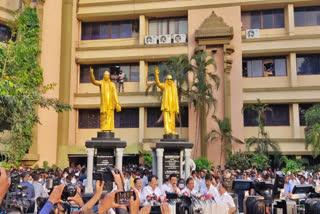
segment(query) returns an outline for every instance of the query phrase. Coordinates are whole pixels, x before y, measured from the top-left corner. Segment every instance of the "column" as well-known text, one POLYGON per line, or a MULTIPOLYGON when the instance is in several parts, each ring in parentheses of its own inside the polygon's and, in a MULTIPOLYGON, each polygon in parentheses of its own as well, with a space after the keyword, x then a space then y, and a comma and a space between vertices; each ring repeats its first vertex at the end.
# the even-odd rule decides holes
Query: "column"
POLYGON ((157 148, 152 148, 152 173, 153 175, 157 175, 157 158, 156 154, 157 156, 156 149, 157 148))
POLYGON ((139 92, 145 92, 146 86, 146 64, 144 60, 140 60, 139 63, 139 92))
POLYGON ((190 163, 191 153, 192 149, 187 149, 186 147, 185 152, 185 171, 186 171, 185 175, 185 179, 188 179, 186 178, 190 177, 190 163))
POLYGON ((292 4, 288 4, 286 8, 285 6, 285 27, 289 36, 291 36, 295 34, 295 30, 294 17, 294 5, 292 4))
POLYGON ((296 53, 290 53, 289 58, 289 66, 288 66, 289 68, 288 73, 290 80, 290 85, 291 87, 295 87, 297 84, 297 74, 296 57, 296 53))
POLYGON ((180 178, 183 178, 184 173, 182 172, 184 172, 183 168, 184 170, 183 163, 184 150, 182 150, 184 149, 180 150, 180 176, 179 174, 180 178))
POLYGON ((299 104, 295 103, 293 104, 292 105, 292 119, 293 129, 292 127, 293 134, 293 138, 300 138, 300 123, 299 108, 299 104))
POLYGON ((122 164, 123 156, 124 148, 116 148, 116 163, 115 167, 121 170, 122 170, 122 164))
POLYGON ((92 176, 93 172, 94 158, 94 148, 87 148, 87 185, 85 191, 87 193, 92 193, 93 191, 93 180, 92 176))
POLYGON ((144 123, 145 117, 144 107, 139 107, 139 139, 138 143, 142 143, 141 144, 143 143, 144 135, 144 131, 145 127, 144 123))
POLYGON ((162 148, 158 148, 156 149, 157 159, 157 170, 158 182, 158 186, 161 186, 163 183, 163 157, 164 149, 162 148))
POLYGON ((139 44, 142 45, 144 44, 144 38, 146 34, 146 20, 144 15, 140 15, 139 18, 139 44))

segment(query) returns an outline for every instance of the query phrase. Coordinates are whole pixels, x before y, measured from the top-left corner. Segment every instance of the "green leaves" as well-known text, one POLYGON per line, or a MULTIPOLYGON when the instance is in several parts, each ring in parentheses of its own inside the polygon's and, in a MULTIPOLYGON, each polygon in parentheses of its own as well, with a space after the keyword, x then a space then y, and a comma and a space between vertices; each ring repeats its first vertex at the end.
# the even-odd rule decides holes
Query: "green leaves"
POLYGON ((272 111, 272 110, 267 104, 263 104, 260 100, 261 99, 257 99, 257 104, 247 105, 243 107, 243 111, 247 109, 253 111, 257 113, 257 117, 256 120, 258 123, 258 136, 256 137, 251 137, 246 140, 246 147, 248 151, 250 148, 255 146, 255 152, 268 155, 269 151, 270 150, 274 152, 275 154, 279 154, 280 152, 279 146, 277 142, 272 140, 269 136, 267 132, 265 130, 264 121, 265 115, 267 111, 272 111))
POLYGON ((38 60, 40 52, 39 37, 39 22, 35 9, 26 8, 23 12, 17 15, 15 19, 9 22, 13 33, 12 38, 16 37, 15 41, 10 40, 8 44, 0 44, 0 67, 1 71, 0 86, 0 132, 6 131, 11 134, 0 137, 0 143, 5 145, 5 150, 1 153, 6 156, 8 163, 16 163, 21 160, 32 144, 32 129, 36 123, 40 123, 36 109, 37 105, 44 108, 52 107, 57 112, 61 112, 67 110, 71 110, 70 106, 59 102, 57 99, 49 98, 45 98, 43 95, 46 91, 54 88, 55 84, 50 84, 42 87, 43 73, 38 60))
POLYGON ((308 149, 311 144, 312 148, 312 152, 313 158, 315 158, 319 155, 320 151, 320 104, 316 104, 318 105, 315 105, 309 109, 307 111, 305 115, 305 119, 307 127, 305 129, 305 148, 308 149))
POLYGON ((194 161, 196 165, 196 169, 199 170, 204 169, 208 171, 209 171, 211 166, 214 163, 206 158, 202 157, 203 158, 199 158, 195 160, 194 161))

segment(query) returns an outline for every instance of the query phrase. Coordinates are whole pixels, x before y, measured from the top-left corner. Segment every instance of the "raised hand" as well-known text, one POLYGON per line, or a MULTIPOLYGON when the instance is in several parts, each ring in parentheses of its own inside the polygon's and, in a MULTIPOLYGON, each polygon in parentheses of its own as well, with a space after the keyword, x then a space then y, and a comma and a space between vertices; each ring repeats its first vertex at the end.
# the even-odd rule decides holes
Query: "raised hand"
POLYGON ((160 205, 161 213, 162 214, 170 214, 171 213, 169 207, 170 206, 166 203, 160 205))
POLYGON ((93 73, 94 71, 92 67, 90 67, 90 72, 93 73))
POLYGON ((130 213, 134 213, 134 214, 139 212, 140 201, 138 193, 135 189, 133 189, 135 193, 136 197, 136 199, 135 201, 133 196, 131 196, 129 205, 130 211, 130 213))
POLYGON ((101 203, 99 203, 98 208, 98 213, 100 214, 104 213, 108 210, 112 208, 119 208, 120 206, 120 204, 115 203, 115 194, 121 191, 115 190, 117 191, 113 191, 113 192, 106 195, 105 196, 101 203))
POLYGON ((156 76, 157 75, 159 75, 160 71, 158 67, 155 69, 156 76))
POLYGON ((51 193, 48 200, 49 201, 53 204, 59 203, 60 202, 64 202, 61 199, 61 197, 63 190, 65 186, 64 184, 60 184, 60 185, 55 187, 51 193))
POLYGON ((85 204, 84 203, 80 194, 81 190, 80 191, 80 187, 77 186, 75 187, 77 191, 75 196, 73 197, 68 197, 67 201, 68 199, 68 201, 72 201, 74 202, 81 207, 85 204))

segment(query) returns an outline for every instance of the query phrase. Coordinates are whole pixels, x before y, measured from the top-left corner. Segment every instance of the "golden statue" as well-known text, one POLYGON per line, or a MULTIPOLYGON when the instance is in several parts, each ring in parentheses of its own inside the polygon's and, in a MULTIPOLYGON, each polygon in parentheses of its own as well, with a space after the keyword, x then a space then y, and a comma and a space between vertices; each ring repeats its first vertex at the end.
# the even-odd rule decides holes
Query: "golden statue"
POLYGON ((167 75, 165 82, 166 83, 160 83, 159 78, 159 72, 160 72, 158 68, 156 68, 155 72, 156 74, 156 78, 155 76, 157 86, 162 90, 162 92, 161 111, 163 112, 164 122, 165 134, 172 134, 176 135, 175 128, 175 120, 176 114, 179 114, 179 110, 178 95, 176 86, 173 84, 173 80, 171 75, 167 75))
POLYGON ((110 73, 107 71, 105 71, 103 78, 104 79, 100 81, 96 81, 93 73, 94 71, 90 66, 91 79, 93 84, 97 86, 100 86, 100 94, 101 98, 100 103, 100 121, 101 131, 113 131, 114 129, 114 110, 116 106, 116 108, 117 113, 121 111, 121 107, 119 104, 117 92, 115 85, 110 79, 110 73))

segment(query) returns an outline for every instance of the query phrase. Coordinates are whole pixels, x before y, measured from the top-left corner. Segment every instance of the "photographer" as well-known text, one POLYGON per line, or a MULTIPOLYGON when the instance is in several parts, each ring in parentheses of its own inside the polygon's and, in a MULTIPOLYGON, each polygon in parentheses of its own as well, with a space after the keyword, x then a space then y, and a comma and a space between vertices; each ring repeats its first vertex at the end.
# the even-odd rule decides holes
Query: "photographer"
POLYGON ((18 187, 19 186, 27 187, 28 188, 21 190, 26 194, 26 198, 29 199, 34 199, 35 197, 35 192, 33 184, 32 186, 32 182, 31 178, 32 179, 29 172, 23 172, 21 178, 22 178, 22 182, 16 187, 16 192, 19 192, 18 187))

